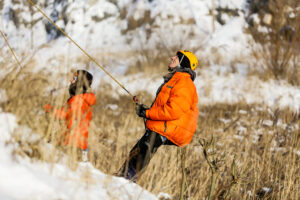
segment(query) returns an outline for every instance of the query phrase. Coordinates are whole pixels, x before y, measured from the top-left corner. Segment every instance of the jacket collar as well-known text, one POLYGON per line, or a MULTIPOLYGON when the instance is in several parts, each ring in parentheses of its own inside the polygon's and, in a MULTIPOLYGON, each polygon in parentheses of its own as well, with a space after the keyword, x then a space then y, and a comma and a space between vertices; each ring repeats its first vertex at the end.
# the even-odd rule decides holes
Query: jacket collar
POLYGON ((185 68, 177 67, 176 69, 176 73, 177 72, 185 74, 189 74, 192 80, 194 81, 196 77, 196 72, 189 68, 185 68))

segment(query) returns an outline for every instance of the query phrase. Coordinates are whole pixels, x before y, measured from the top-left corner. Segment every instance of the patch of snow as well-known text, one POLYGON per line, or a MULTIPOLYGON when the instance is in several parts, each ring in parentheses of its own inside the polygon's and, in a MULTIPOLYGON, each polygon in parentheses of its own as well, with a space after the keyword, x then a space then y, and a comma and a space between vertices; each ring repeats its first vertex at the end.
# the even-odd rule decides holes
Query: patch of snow
POLYGON ((214 59, 220 60, 220 58, 225 65, 225 63, 229 64, 237 58, 241 58, 246 57, 250 54, 251 48, 248 43, 251 39, 249 35, 244 34, 243 28, 245 27, 246 23, 244 17, 240 16, 232 19, 226 25, 221 28, 217 29, 215 33, 213 33, 211 37, 205 46, 205 51, 201 53, 206 55, 207 58, 213 58, 214 55, 219 56, 214 59))
POLYGON ((292 12, 289 14, 289 18, 295 18, 296 16, 296 14, 292 12))
POLYGON ((280 138, 278 141, 280 142, 278 143, 282 143, 286 140, 284 138, 280 138))
POLYGON ((204 117, 206 116, 206 113, 199 111, 199 116, 204 117))
MULTIPOLYGON (((63 162, 50 164, 43 162, 33 162, 27 157, 22 158, 15 155, 16 159, 12 159, 12 155, 14 144, 10 143, 5 146, 5 141, 11 140, 11 135, 18 126, 14 115, 7 113, 0 113, 0 178, 0 199, 60 199, 64 200, 71 199, 88 199, 92 200, 105 199, 136 200, 140 199, 149 200, 154 200, 158 198, 144 190, 139 186, 122 178, 109 176, 96 169, 89 163, 80 163, 76 171, 70 170, 63 162)), ((31 130, 25 128, 25 134, 29 134, 31 130)), ((50 147, 44 144, 44 148, 48 148, 50 147)))
POLYGON ((258 13, 255 13, 251 15, 250 18, 251 19, 252 19, 255 24, 258 25, 260 24, 260 19, 258 13))
POLYGON ((270 149, 271 151, 284 152, 286 151, 286 148, 284 147, 271 147, 270 149))
POLYGON ((267 134, 272 135, 274 135, 275 131, 273 130, 269 130, 267 133, 267 134))
MULTIPOLYGON (((52 175, 51 172, 51 167, 49 164, 41 163, 32 163, 25 160, 19 160, 19 163, 1 164, 1 176, 3 181, 0 181, 0 187, 4 193, 12 199, 91 199, 130 199, 146 199, 148 200, 157 198, 155 196, 150 194, 135 184, 128 181, 122 178, 112 177, 106 175, 95 169, 88 163, 82 163, 75 172, 73 172, 63 165, 57 164, 52 165, 52 175), (90 174, 88 178, 86 174, 90 174)), ((0 192, 0 198, 2 193, 0 192)))
POLYGON ((118 105, 116 104, 107 104, 106 107, 107 108, 112 110, 115 111, 118 109, 118 105))
POLYGON ((238 126, 240 127, 237 127, 237 132, 238 130, 239 134, 242 134, 247 132, 247 128, 242 126, 238 126))
POLYGON ((259 32, 264 33, 269 33, 270 31, 268 27, 259 25, 257 29, 259 32))
POLYGON ((248 112, 244 110, 239 110, 239 114, 246 115, 248 114, 248 112))
POLYGON ((227 124, 231 122, 231 120, 230 119, 220 118, 219 121, 224 122, 222 123, 227 124))
POLYGON ((232 136, 236 139, 240 140, 241 142, 244 138, 244 136, 236 135, 232 136))
POLYGON ((267 193, 271 192, 272 190, 272 188, 264 187, 261 189, 263 190, 267 193))
POLYGON ((244 7, 246 3, 244 2, 246 1, 236 0, 227 0, 225 1, 217 1, 215 2, 216 6, 223 7, 223 8, 236 9, 240 9, 244 7))
POLYGON ((211 75, 211 73, 207 68, 207 72, 205 69, 201 74, 201 77, 196 78, 195 83, 198 90, 200 104, 214 104, 218 102, 227 103, 234 103, 244 101, 249 104, 255 103, 260 104, 264 104, 271 107, 276 108, 283 108, 288 107, 294 110, 300 110, 300 88, 291 86, 284 82, 272 81, 264 82, 255 77, 244 77, 240 75, 235 75, 231 74, 225 75, 211 75), (208 83, 211 83, 209 93, 204 92, 206 87, 208 87, 208 83))
POLYGON ((16 134, 21 141, 34 142, 35 142, 41 139, 40 135, 36 133, 33 133, 33 130, 30 128, 26 126, 18 126, 16 129, 16 134))
POLYGON ((252 196, 252 191, 248 190, 247 193, 248 196, 252 196))
POLYGON ((171 196, 169 194, 160 192, 158 195, 158 199, 162 199, 166 200, 170 199, 171 200, 171 196))
POLYGON ((269 120, 264 120, 262 124, 265 126, 271 127, 272 125, 273 127, 273 121, 269 120))
POLYGON ((0 89, 0 103, 3 103, 7 101, 8 99, 6 93, 6 91, 2 89, 0 89))
POLYGON ((224 129, 220 128, 216 130, 218 131, 216 132, 223 133, 224 131, 224 129))
POLYGON ((0 145, 2 145, 11 138, 11 135, 14 131, 17 126, 16 119, 16 118, 13 114, 7 113, 0 113, 0 145))
POLYGON ((247 76, 248 74, 248 66, 246 64, 238 63, 237 63, 235 67, 237 71, 237 74, 244 76, 247 76))
POLYGON ((257 143, 260 137, 259 135, 253 135, 252 137, 252 141, 253 143, 257 143))

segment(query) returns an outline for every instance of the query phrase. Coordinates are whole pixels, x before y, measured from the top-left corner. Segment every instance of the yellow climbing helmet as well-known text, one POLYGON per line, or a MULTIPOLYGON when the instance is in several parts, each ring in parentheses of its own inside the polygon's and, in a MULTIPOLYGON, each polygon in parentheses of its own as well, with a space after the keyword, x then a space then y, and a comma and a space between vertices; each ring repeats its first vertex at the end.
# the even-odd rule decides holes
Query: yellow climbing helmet
POLYGON ((183 55, 187 57, 190 63, 190 68, 193 70, 195 70, 198 64, 198 60, 196 56, 191 52, 186 50, 181 50, 176 53, 177 54, 179 52, 183 54, 183 55))

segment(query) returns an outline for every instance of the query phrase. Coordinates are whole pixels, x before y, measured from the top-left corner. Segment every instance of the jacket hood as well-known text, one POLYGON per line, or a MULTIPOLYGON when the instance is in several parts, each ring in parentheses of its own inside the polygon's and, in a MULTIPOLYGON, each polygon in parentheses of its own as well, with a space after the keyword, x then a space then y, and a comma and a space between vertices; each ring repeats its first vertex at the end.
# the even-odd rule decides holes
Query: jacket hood
POLYGON ((94 93, 83 93, 85 94, 80 94, 81 97, 90 105, 94 105, 96 102, 96 98, 94 93))
POLYGON ((183 72, 187 73, 191 75, 191 79, 194 81, 196 77, 196 72, 189 68, 176 67, 176 72, 183 72))
POLYGON ((90 92, 88 93, 86 93, 75 95, 69 98, 68 103, 69 104, 70 104, 75 101, 75 102, 81 99, 83 99, 87 104, 91 106, 95 104, 96 102, 96 98, 94 93, 90 92))

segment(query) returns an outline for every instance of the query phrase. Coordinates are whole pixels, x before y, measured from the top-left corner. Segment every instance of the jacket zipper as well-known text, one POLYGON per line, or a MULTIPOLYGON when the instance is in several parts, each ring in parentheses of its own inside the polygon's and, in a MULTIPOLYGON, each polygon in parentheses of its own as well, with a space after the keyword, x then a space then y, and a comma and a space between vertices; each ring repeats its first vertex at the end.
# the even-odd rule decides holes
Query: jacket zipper
POLYGON ((164 132, 168 131, 167 130, 167 121, 165 121, 164 126, 165 124, 165 128, 164 132))

